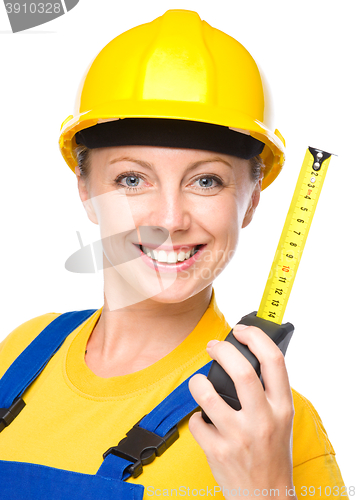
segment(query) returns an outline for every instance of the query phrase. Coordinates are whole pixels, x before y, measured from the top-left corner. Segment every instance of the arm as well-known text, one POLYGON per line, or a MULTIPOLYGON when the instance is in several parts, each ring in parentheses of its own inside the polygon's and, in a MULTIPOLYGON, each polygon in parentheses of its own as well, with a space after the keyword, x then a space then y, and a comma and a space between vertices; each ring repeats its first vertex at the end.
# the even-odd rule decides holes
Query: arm
POLYGON ((294 410, 292 395, 286 370, 284 357, 279 348, 257 327, 238 328, 242 325, 237 325, 233 331, 236 338, 241 342, 247 345, 259 360, 265 385, 265 390, 251 365, 240 352, 227 342, 218 342, 213 345, 208 344, 208 352, 227 372, 235 384, 243 410, 238 412, 229 407, 216 392, 205 376, 197 375, 191 379, 189 387, 193 397, 215 425, 206 424, 199 413, 194 413, 189 422, 189 428, 193 436, 204 451, 214 477, 228 499, 232 490, 249 490, 249 496, 269 496, 279 496, 279 498, 297 498, 287 492, 293 489, 292 442, 292 434, 294 410))
POLYGON ((354 496, 354 490, 352 485, 346 488, 335 456, 335 451, 329 439, 321 419, 316 410, 310 401, 293 389, 292 391, 293 395, 295 410, 293 429, 293 479, 297 497, 302 500, 322 500, 334 498, 339 498, 348 500, 348 495, 354 496))

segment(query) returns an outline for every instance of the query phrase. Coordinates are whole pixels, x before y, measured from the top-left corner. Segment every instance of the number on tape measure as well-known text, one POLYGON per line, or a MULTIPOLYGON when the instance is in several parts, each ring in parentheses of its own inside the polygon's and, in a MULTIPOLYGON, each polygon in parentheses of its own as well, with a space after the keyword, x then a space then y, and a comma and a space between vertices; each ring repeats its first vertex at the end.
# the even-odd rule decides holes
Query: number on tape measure
POLYGON ((276 323, 281 324, 305 244, 331 157, 331 154, 314 148, 309 147, 306 152, 297 183, 272 265, 257 316, 276 323))

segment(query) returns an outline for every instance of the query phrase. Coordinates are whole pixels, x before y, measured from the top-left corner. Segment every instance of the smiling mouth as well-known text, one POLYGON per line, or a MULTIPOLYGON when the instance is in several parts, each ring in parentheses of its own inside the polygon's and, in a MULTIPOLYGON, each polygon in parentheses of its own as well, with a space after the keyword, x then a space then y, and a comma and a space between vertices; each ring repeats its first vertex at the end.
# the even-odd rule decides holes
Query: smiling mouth
POLYGON ((156 250, 140 245, 136 245, 140 250, 153 260, 161 263, 172 264, 176 264, 179 262, 183 262, 191 258, 194 254, 198 252, 200 248, 204 246, 203 243, 185 251, 183 249, 178 252, 172 251, 156 250))

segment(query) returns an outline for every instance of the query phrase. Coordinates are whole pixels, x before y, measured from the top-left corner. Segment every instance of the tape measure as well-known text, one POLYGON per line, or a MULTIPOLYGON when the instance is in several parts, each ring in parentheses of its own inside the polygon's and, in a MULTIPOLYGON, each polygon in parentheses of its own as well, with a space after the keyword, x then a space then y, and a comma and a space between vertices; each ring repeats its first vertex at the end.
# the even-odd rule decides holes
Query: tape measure
POLYGON ((329 163, 331 158, 331 154, 321 150, 309 147, 306 152, 294 193, 275 255, 257 315, 259 317, 275 323, 281 324, 303 251, 317 204, 323 185, 329 163))
MULTIPOLYGON (((294 326, 290 323, 282 324, 282 320, 308 234, 330 160, 331 154, 320 150, 309 147, 306 153, 276 252, 259 309, 245 316, 238 323, 259 328, 277 345, 284 355, 294 331, 294 326)), ((242 408, 236 391, 234 382, 218 363, 214 360, 207 377, 223 400, 238 412, 242 408)), ((239 342, 235 337, 232 329, 225 340, 235 346, 252 365, 257 375, 262 381, 259 361, 246 345, 239 342)), ((202 409, 202 417, 208 424, 212 422, 202 409)))
MULTIPOLYGON (((281 324, 283 317, 311 224, 330 160, 332 154, 309 147, 306 152, 297 183, 271 268, 259 310, 246 315, 238 323, 259 328, 277 345, 284 355, 294 331, 294 326, 290 323, 281 324)), ((236 391, 234 382, 218 363, 214 359, 207 377, 223 400, 238 412, 242 408, 236 391)), ((236 339, 232 329, 225 340, 235 346, 252 365, 257 375, 262 381, 259 362, 255 355, 243 344, 236 339)), ((202 409, 202 417, 208 424, 212 422, 202 409)))

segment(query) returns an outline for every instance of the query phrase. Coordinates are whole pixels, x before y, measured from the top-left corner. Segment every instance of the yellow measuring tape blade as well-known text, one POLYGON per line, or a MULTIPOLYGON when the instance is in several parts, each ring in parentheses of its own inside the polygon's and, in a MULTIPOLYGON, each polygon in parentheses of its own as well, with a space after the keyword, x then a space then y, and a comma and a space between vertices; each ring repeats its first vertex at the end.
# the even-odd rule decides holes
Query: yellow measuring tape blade
POLYGON ((281 324, 306 241, 316 207, 332 154, 313 148, 309 147, 306 152, 294 193, 269 275, 257 316, 277 324, 281 324))

